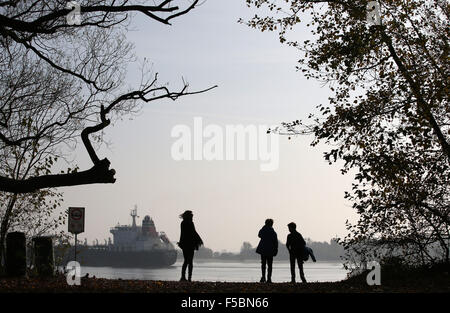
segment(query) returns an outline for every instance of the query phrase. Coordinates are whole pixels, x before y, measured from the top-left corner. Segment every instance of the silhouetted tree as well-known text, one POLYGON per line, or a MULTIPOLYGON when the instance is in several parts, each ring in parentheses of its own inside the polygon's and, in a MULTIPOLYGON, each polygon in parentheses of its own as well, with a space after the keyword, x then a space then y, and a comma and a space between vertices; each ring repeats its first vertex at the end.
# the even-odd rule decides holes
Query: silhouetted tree
POLYGON ((329 242, 316 242, 312 241, 308 238, 306 240, 307 246, 313 249, 316 258, 321 261, 325 261, 340 260, 344 255, 344 247, 338 243, 337 239, 333 239, 329 242))
POLYGON ((62 144, 73 143, 75 138, 81 138, 93 164, 92 168, 82 171, 77 170, 56 174, 48 173, 40 175, 34 174, 19 178, 4 172, 0 173, 0 191, 15 193, 26 193, 45 188, 100 183, 115 183, 115 171, 109 168, 110 160, 98 156, 91 140, 102 142, 102 131, 115 120, 138 109, 137 102, 145 103, 165 98, 175 100, 181 96, 197 93, 188 91, 187 82, 178 92, 171 91, 165 86, 158 83, 157 74, 149 76, 144 67, 140 87, 124 88, 124 76, 127 63, 133 60, 131 53, 132 46, 126 41, 126 27, 133 13, 145 14, 149 19, 168 25, 176 18, 189 12, 198 4, 198 0, 189 1, 184 9, 172 5, 172 0, 161 0, 152 5, 144 5, 142 1, 90 0, 79 1, 81 17, 80 23, 72 23, 68 16, 73 13, 73 8, 67 7, 67 1, 36 1, 14 0, 0 2, 0 89, 0 150, 8 154, 13 150, 25 147, 33 147, 53 156, 60 154, 58 150, 62 144))
POLYGON ((212 249, 203 246, 202 245, 196 253, 196 258, 207 259, 209 259, 213 257, 213 253, 212 249))
POLYGON ((243 242, 240 252, 240 256, 244 259, 248 258, 252 258, 255 257, 255 250, 252 246, 251 243, 247 242, 243 242))
POLYGON ((267 16, 256 16, 246 23, 262 31, 277 31, 281 42, 298 49, 301 55, 298 67, 307 78, 314 78, 328 85, 333 93, 327 105, 318 105, 321 116, 309 115, 310 122, 295 121, 283 124, 272 131, 287 135, 314 134, 313 145, 323 142, 332 144, 333 148, 325 153, 325 159, 331 163, 343 160, 342 174, 352 169, 357 171, 351 193, 344 194, 359 214, 359 220, 355 225, 347 224, 349 234, 342 242, 348 250, 370 244, 373 258, 378 259, 387 253, 395 253, 413 263, 449 262, 450 198, 450 109, 448 100, 449 90, 449 7, 446 1, 433 0, 403 1, 381 1, 381 23, 370 25, 367 21, 369 0, 320 1, 310 0, 290 0, 275 3, 269 0, 246 0, 249 6, 262 7, 267 6, 272 13, 267 16), (289 31, 300 23, 311 30, 312 38, 300 43, 289 39, 289 31))

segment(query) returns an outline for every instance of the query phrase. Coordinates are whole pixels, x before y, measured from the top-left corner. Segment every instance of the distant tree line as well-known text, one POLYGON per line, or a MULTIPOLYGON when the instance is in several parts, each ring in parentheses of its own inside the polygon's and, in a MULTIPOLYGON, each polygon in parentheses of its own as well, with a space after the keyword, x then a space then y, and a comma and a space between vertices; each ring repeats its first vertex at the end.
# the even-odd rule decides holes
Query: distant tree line
MULTIPOLYGON (((239 261, 248 260, 258 260, 260 255, 256 253, 256 247, 254 247, 248 242, 243 242, 239 253, 227 252, 218 252, 206 247, 201 247, 196 253, 196 258, 203 259, 233 260, 239 261)), ((316 242, 306 238, 307 246, 313 249, 315 256, 318 261, 334 261, 339 260, 344 254, 344 248, 334 239, 330 240, 330 242, 316 242)), ((288 260, 290 256, 284 242, 279 241, 279 247, 278 254, 275 258, 275 260, 288 260)), ((180 258, 181 256, 181 251, 178 251, 180 258)))

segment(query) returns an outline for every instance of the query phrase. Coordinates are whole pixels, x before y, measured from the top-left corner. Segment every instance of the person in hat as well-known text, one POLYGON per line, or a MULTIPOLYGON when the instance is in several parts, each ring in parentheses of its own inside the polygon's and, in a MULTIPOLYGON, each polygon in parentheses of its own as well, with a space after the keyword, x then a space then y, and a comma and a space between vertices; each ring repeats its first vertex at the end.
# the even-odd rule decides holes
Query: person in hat
POLYGON ((182 267, 182 276, 180 281, 186 281, 186 268, 188 268, 188 281, 191 281, 193 268, 193 263, 194 251, 199 249, 199 248, 203 243, 202 239, 196 231, 193 221, 193 215, 192 211, 188 210, 179 216, 183 219, 181 223, 181 228, 180 239, 177 245, 182 249, 184 260, 182 267))

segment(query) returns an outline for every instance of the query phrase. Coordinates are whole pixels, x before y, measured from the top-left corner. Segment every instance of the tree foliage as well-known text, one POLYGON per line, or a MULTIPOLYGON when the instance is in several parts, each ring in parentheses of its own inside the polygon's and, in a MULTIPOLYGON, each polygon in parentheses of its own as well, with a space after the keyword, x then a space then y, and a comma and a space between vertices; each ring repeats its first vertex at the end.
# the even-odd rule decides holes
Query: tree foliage
MULTIPOLYGON (((63 201, 62 194, 51 188, 46 188, 30 193, 19 194, 3 192, 0 192, 0 269, 4 263, 6 232, 17 231, 23 232, 28 240, 28 246, 32 245, 31 238, 38 236, 52 236, 58 239, 63 239, 67 236, 60 227, 65 224, 66 218, 66 212, 57 212, 63 201)), ((22 157, 15 157, 15 168, 8 171, 18 175, 24 174, 23 167, 28 169, 30 163, 22 157)), ((37 174, 48 172, 52 166, 49 158, 44 162, 39 162, 33 166, 33 172, 37 174)), ((4 161, 3 168, 11 163, 4 161)))
POLYGON ((317 79, 329 87, 333 94, 328 103, 318 105, 319 114, 311 114, 307 122, 298 120, 284 123, 272 131, 288 135, 313 134, 315 138, 312 145, 323 142, 333 145, 323 156, 331 163, 343 160, 342 174, 354 168, 357 172, 351 192, 345 194, 359 214, 359 221, 354 225, 347 223, 349 234, 343 241, 348 251, 359 249, 357 254, 370 253, 372 258, 380 258, 388 254, 399 255, 415 263, 449 262, 450 164, 449 47, 449 5, 447 1, 433 0, 402 1, 394 0, 380 0, 381 25, 370 25, 367 21, 369 1, 357 0, 287 0, 283 1, 247 0, 248 5, 269 13, 262 16, 257 15, 245 23, 262 31, 277 31, 281 42, 296 48, 302 54, 297 68, 308 78, 317 79), (302 42, 289 39, 298 26, 306 27, 313 37, 302 42))

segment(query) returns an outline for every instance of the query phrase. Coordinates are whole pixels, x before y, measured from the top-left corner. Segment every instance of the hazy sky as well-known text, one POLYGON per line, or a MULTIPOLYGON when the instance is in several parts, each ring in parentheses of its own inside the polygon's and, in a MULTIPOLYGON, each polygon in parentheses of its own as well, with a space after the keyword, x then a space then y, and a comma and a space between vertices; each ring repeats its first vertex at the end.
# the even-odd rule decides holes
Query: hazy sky
MULTIPOLYGON (((247 8, 244 0, 209 0, 189 14, 175 20, 172 26, 161 25, 140 15, 134 21, 135 30, 129 33, 128 39, 135 44, 137 57, 151 60, 161 82, 169 82, 173 89, 180 86, 182 77, 189 82, 192 90, 205 88, 217 84, 218 88, 207 93, 182 98, 176 101, 163 101, 146 104, 140 115, 131 121, 119 122, 106 130, 107 139, 112 142, 111 147, 100 149, 99 156, 108 158, 117 172, 115 184, 80 186, 60 189, 65 195, 65 206, 86 206, 86 230, 78 237, 90 241, 97 238, 101 241, 113 235, 108 232, 113 225, 131 223, 130 211, 136 203, 140 222, 145 215, 150 215, 154 220, 158 231, 164 231, 173 242, 178 241, 180 232, 179 214, 188 209, 193 211, 196 228, 206 245, 216 250, 238 251, 244 240, 256 245, 258 241, 257 234, 267 217, 275 219, 274 227, 282 241, 286 239, 288 222, 295 221, 302 235, 318 241, 329 241, 332 237, 345 235, 345 219, 353 221, 356 216, 349 203, 344 200, 344 190, 350 190, 352 177, 341 175, 337 165, 329 166, 322 156, 325 146, 310 147, 311 137, 280 138, 279 170, 268 172, 260 172, 260 161, 175 161, 171 156, 171 147, 176 139, 170 136, 174 125, 185 124, 192 127, 194 117, 202 117, 204 125, 215 124, 220 126, 240 124, 246 125, 275 124, 296 119, 303 119, 320 103, 326 103, 329 92, 317 82, 306 80, 295 68, 299 55, 295 50, 280 44, 275 33, 261 33, 236 22, 241 17, 253 16, 255 12, 247 8)), ((92 166, 85 150, 77 150, 76 159, 81 169, 92 166)), ((307 36, 306 28, 297 30, 294 36, 307 36)), ((136 70, 130 69, 130 82, 140 74, 136 70)))

